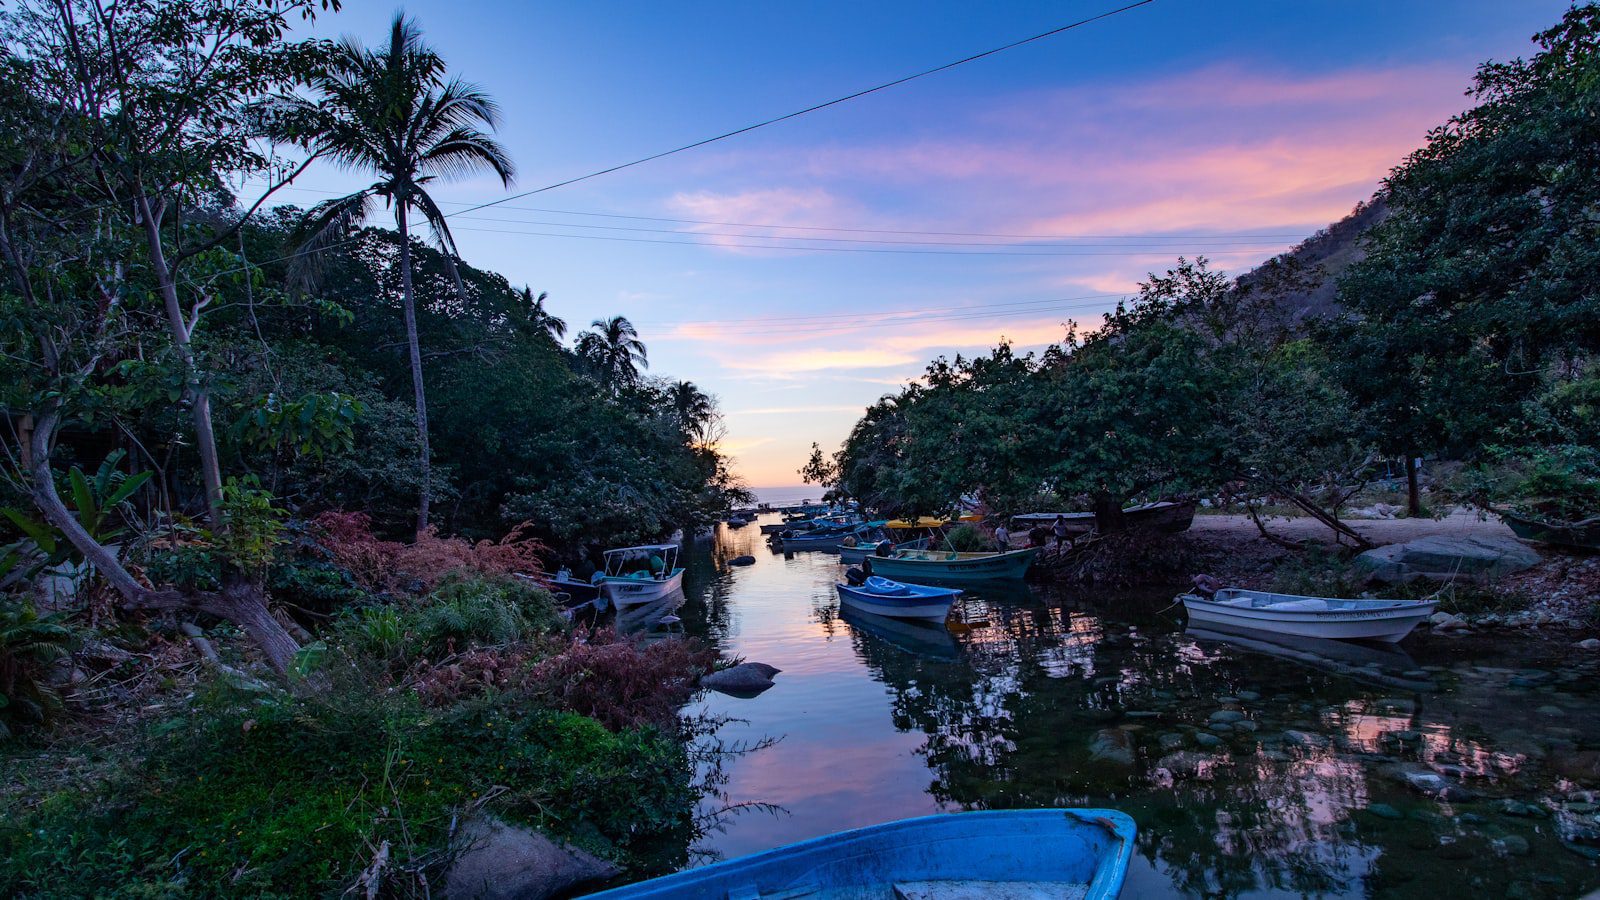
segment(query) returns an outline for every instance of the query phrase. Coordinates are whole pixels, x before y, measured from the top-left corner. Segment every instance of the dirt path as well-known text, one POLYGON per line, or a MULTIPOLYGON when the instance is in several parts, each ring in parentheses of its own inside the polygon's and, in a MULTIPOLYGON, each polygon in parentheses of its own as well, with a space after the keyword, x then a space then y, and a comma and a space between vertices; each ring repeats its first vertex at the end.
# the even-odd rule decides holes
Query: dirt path
MULTIPOLYGON (((1475 535, 1510 538, 1516 537, 1507 526, 1496 518, 1483 519, 1474 511, 1459 510, 1442 519, 1421 518, 1358 520, 1346 520, 1352 527, 1373 542, 1379 544, 1397 543, 1432 535, 1446 534, 1454 536, 1475 535)), ((1256 527, 1246 515, 1197 515, 1190 533, 1217 538, 1232 535, 1261 541, 1256 527)), ((1331 543, 1334 535, 1331 529, 1308 517, 1289 519, 1273 519, 1266 522, 1273 533, 1289 539, 1311 538, 1331 543)))

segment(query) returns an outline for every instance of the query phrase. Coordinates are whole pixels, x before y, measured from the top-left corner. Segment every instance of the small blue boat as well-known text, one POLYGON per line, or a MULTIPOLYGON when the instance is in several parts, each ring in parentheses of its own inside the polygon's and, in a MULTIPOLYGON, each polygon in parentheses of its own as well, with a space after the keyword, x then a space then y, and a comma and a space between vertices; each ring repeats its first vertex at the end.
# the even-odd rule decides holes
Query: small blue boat
POLYGON ((710 900, 753 900, 803 897, 807 900, 976 900, 980 898, 1076 898, 1111 900, 1119 895, 1131 856, 1135 833, 1134 821, 1122 812, 1097 809, 1043 809, 971 812, 915 818, 843 832, 591 895, 605 900, 699 898, 710 900))
POLYGON ((899 583, 883 577, 867 577, 862 585, 838 583, 836 587, 844 604, 877 615, 897 618, 924 619, 942 622, 947 618, 951 607, 963 591, 959 589, 899 583))

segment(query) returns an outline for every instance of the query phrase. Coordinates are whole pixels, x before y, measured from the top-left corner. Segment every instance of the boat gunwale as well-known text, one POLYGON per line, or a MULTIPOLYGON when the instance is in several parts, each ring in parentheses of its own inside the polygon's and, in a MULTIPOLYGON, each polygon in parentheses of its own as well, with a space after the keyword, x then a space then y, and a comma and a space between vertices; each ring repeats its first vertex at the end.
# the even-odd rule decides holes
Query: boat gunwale
POLYGON ((1336 616, 1344 614, 1370 614, 1376 612, 1388 612, 1410 614, 1426 614, 1436 608, 1438 600, 1410 600, 1367 598, 1332 598, 1227 588, 1210 598, 1192 593, 1180 594, 1176 599, 1187 607, 1192 602, 1199 604, 1202 610, 1223 610, 1242 613, 1251 612, 1268 615, 1312 618, 1336 616), (1231 591, 1295 600, 1306 599, 1358 604, 1350 608, 1306 609, 1277 609, 1266 607, 1230 605, 1215 598, 1231 591))
POLYGON ((1083 826, 1097 826, 1106 833, 1110 843, 1094 862, 1092 874, 1085 883, 1085 900, 1114 900, 1121 891, 1132 856, 1137 828, 1132 818, 1119 810, 1100 808, 1044 808, 1020 810, 986 810, 935 814, 869 825, 815 837, 700 868, 683 870, 669 875, 588 895, 593 898, 640 896, 679 896, 665 892, 693 887, 707 875, 733 877, 789 856, 799 857, 814 852, 826 852, 832 845, 846 845, 872 837, 950 824, 952 820, 989 820, 997 822, 1065 817, 1083 826))

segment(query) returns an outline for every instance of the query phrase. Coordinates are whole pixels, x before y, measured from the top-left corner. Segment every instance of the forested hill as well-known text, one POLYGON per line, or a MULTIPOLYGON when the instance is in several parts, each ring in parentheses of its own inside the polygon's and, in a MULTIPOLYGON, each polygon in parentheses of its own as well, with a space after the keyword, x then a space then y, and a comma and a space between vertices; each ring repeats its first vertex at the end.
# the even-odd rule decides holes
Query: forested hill
POLYGON ((1310 236, 1286 253, 1241 276, 1238 280, 1241 287, 1266 290, 1285 319, 1292 324, 1327 316, 1339 308, 1336 294, 1339 276, 1350 266, 1366 256, 1361 237, 1388 216, 1389 211, 1381 193, 1359 205, 1347 216, 1310 236), (1270 273, 1281 271, 1286 264, 1297 268, 1301 277, 1296 279, 1271 279, 1270 273))

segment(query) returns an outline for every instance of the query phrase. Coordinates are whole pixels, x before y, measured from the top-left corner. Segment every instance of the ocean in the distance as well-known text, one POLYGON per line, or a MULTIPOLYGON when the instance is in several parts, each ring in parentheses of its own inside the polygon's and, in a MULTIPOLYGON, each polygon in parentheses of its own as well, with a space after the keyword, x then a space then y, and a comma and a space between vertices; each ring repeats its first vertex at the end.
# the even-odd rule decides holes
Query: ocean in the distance
POLYGON ((758 502, 778 506, 796 505, 806 500, 820 502, 821 495, 825 492, 824 488, 814 485, 801 485, 799 486, 762 487, 751 487, 757 498, 758 502))

